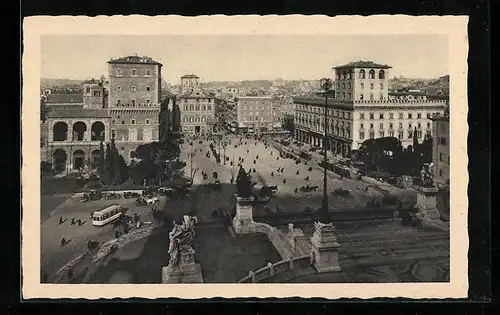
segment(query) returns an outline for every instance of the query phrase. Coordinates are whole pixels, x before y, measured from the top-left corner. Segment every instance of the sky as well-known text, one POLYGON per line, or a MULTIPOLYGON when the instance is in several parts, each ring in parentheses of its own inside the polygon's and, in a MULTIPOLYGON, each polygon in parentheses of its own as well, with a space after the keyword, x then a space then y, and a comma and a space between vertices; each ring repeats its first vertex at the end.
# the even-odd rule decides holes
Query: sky
POLYGON ((449 73, 448 57, 449 53, 447 36, 434 34, 430 35, 335 35, 159 35, 151 36, 139 35, 135 36, 97 35, 44 35, 41 41, 41 78, 78 79, 98 78, 103 74, 107 76, 107 60, 130 55, 148 56, 163 64, 162 77, 171 84, 179 84, 181 75, 193 73, 200 77, 201 82, 217 81, 266 80, 282 79, 289 80, 310 80, 333 76, 332 67, 342 65, 352 61, 367 60, 392 66, 389 77, 400 76, 411 78, 436 78, 449 73))

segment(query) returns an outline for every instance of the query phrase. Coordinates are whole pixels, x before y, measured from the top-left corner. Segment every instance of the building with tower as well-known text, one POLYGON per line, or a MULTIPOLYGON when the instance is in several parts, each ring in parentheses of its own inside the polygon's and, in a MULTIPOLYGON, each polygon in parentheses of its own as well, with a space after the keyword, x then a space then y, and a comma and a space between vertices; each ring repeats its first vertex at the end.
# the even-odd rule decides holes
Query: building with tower
POLYGON ((436 114, 443 113, 447 105, 447 100, 431 100, 424 98, 412 98, 390 97, 388 90, 388 82, 390 66, 367 61, 357 61, 333 68, 335 75, 335 97, 329 97, 327 105, 328 115, 328 124, 324 126, 325 97, 294 96, 295 114, 295 136, 297 140, 308 143, 314 146, 323 147, 323 135, 326 130, 328 141, 327 146, 332 153, 343 156, 347 156, 351 150, 359 148, 365 140, 384 137, 397 137, 405 148, 413 145, 413 133, 417 132, 417 138, 422 141, 427 133, 432 135, 432 117, 436 114))
POLYGON ((46 120, 41 129, 47 133, 42 135, 45 144, 43 160, 50 162, 58 169, 67 172, 82 168, 94 169, 98 166, 100 151, 100 141, 109 142, 114 137, 117 149, 128 163, 138 145, 159 140, 160 107, 161 99, 161 72, 162 64, 149 57, 127 56, 108 61, 109 68, 108 81, 103 77, 99 80, 93 79, 82 82, 82 94, 77 97, 73 95, 50 95, 47 104, 49 108, 46 120))
POLYGON ((217 132, 217 122, 215 116, 215 107, 216 100, 214 96, 203 93, 200 88, 199 81, 199 77, 193 74, 189 74, 181 77, 181 92, 175 99, 175 110, 179 111, 178 116, 176 111, 174 111, 175 116, 174 117, 179 119, 180 126, 180 130, 184 135, 195 136, 201 135, 202 136, 212 134, 217 132))
POLYGON ((161 74, 162 64, 149 57, 131 56, 108 60, 109 90, 108 100, 109 104, 109 113, 111 117, 111 137, 115 139, 117 148, 127 162, 135 154, 134 150, 141 144, 159 140, 159 120, 161 97, 161 74))
POLYGON ((196 94, 200 92, 199 79, 199 77, 193 74, 188 74, 181 77, 181 85, 180 94, 196 94))

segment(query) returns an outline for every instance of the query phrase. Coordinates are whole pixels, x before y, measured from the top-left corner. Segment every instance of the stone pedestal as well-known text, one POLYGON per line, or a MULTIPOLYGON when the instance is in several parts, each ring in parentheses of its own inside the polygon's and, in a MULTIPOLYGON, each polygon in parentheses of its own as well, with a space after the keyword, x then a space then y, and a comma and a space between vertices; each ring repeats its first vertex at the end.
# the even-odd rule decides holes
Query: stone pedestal
POLYGON ((332 223, 324 224, 320 222, 315 222, 315 231, 311 239, 311 254, 313 265, 319 273, 332 272, 338 272, 342 270, 338 262, 338 254, 340 246, 337 241, 335 234, 335 229, 332 223))
POLYGON ((433 220, 440 220, 440 215, 437 209, 437 203, 436 198, 437 200, 438 189, 434 187, 419 187, 417 194, 417 203, 416 205, 422 215, 428 219, 433 220))
POLYGON ((233 227, 236 234, 242 234, 255 233, 255 223, 253 220, 253 209, 254 199, 253 197, 245 198, 240 197, 236 196, 237 201, 236 210, 236 214, 233 220, 233 227))
POLYGON ((200 264, 195 263, 194 259, 195 253, 194 249, 190 249, 185 251, 181 252, 181 256, 178 265, 174 266, 169 265, 162 268, 162 283, 203 283, 203 279, 200 264))

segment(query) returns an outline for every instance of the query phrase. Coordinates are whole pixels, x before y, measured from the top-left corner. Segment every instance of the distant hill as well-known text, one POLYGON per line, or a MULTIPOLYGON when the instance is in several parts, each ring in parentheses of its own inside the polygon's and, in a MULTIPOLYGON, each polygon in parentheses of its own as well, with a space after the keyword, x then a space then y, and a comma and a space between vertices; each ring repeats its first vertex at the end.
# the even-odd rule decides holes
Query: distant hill
POLYGON ((203 82, 202 84, 205 86, 214 88, 221 87, 231 87, 254 88, 269 88, 273 85, 273 81, 269 80, 246 80, 242 81, 237 81, 239 82, 231 81, 217 81, 203 82))
POLYGON ((41 78, 41 86, 48 88, 59 86, 76 85, 80 85, 83 80, 66 79, 46 78, 41 78))

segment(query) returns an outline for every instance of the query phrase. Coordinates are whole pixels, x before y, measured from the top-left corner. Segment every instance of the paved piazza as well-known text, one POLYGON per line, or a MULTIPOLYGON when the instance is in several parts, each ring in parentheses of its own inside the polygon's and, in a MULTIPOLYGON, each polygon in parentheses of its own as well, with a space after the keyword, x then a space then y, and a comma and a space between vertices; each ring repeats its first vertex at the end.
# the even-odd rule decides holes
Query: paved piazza
MULTIPOLYGON (((76 277, 72 282, 109 283, 157 283, 161 281, 161 267, 168 263, 168 235, 173 221, 179 222, 184 214, 194 214, 201 218, 210 218, 215 210, 228 214, 234 210, 235 185, 230 184, 231 178, 236 177, 239 157, 246 170, 252 170, 252 180, 256 182, 256 191, 263 185, 278 185, 278 191, 267 204, 254 206, 254 214, 262 216, 271 213, 293 214, 306 212, 307 206, 312 210, 321 206, 323 175, 317 168, 307 169, 316 162, 310 161, 296 165, 294 160, 279 157, 279 151, 268 143, 267 149, 264 142, 232 136, 227 136, 228 145, 225 152, 229 162, 217 164, 212 153, 207 157, 211 141, 186 141, 181 148, 181 160, 186 161, 185 176, 190 176, 192 166, 194 177, 188 198, 184 199, 161 197, 161 205, 156 206, 167 218, 167 225, 158 233, 120 248, 114 256, 92 274, 87 273, 84 279, 76 277), (293 192, 306 184, 319 187, 315 193, 293 192), (214 181, 212 174, 215 170, 221 183, 220 190, 215 190, 207 184, 214 181), (208 179, 203 180, 202 171, 208 173, 208 179), (284 169, 283 175, 278 172, 279 167, 284 169)), ((406 279, 413 282, 411 274, 423 274, 422 279, 444 279, 446 272, 435 273, 437 269, 446 271, 446 267, 435 268, 447 256, 448 236, 434 233, 426 234, 411 228, 382 223, 376 226, 364 227, 339 225, 338 238, 342 245, 339 261, 346 266, 345 272, 316 279, 304 269, 302 274, 284 274, 267 281, 330 282, 376 282, 386 276, 375 277, 376 272, 390 274, 389 279, 406 279), (391 260, 399 259, 407 262, 418 256, 429 259, 417 266, 405 267, 391 265, 391 260), (357 271, 356 267, 373 269, 357 271), (368 261, 370 266, 358 267, 368 261)), ((142 221, 154 221, 150 213, 151 207, 135 205, 135 199, 102 200, 83 203, 80 198, 66 191, 58 196, 62 199, 67 198, 64 202, 45 201, 49 207, 51 202, 57 206, 45 210, 42 219, 42 270, 50 279, 63 265, 87 250, 87 240, 97 240, 102 243, 114 239, 114 229, 109 225, 101 228, 92 226, 89 213, 117 203, 129 208, 129 214, 139 213, 142 221), (83 226, 70 225, 71 218, 85 220, 83 226), (66 246, 59 245, 62 237, 71 240, 66 246), (66 222, 59 225, 59 217, 68 218, 66 222)), ((281 258, 265 235, 243 236, 232 237, 223 218, 218 224, 199 224, 196 234, 196 258, 201 264, 205 282, 234 282, 247 275, 249 271, 263 267, 269 262, 278 262, 281 258)), ((364 209, 369 198, 380 198, 389 192, 409 204, 414 203, 415 192, 381 185, 375 186, 358 180, 342 178, 329 174, 328 179, 329 199, 331 210, 354 211, 364 209), (337 198, 330 193, 336 188, 350 189, 352 198, 337 198)), ((298 225, 308 238, 313 234, 312 225, 298 225)), ((282 228, 286 234, 286 227, 284 221, 282 228)), ((225 153, 221 146, 221 156, 225 153)))
MULTIPOLYGON (((207 159, 206 154, 209 149, 210 141, 203 141, 203 144, 199 144, 198 140, 193 141, 193 148, 187 142, 183 144, 181 158, 187 163, 186 176, 190 171, 190 163, 189 154, 194 151, 193 164, 193 169, 195 173, 194 184, 203 184, 212 181, 211 175, 214 171, 218 172, 221 183, 229 184, 232 176, 237 176, 239 158, 244 159, 242 164, 247 171, 255 169, 257 173, 252 173, 252 180, 257 183, 256 189, 265 185, 278 185, 278 191, 266 206, 272 212, 278 211, 287 213, 298 212, 303 212, 309 207, 316 210, 321 206, 323 190, 323 173, 316 168, 317 162, 309 161, 307 165, 303 163, 296 165, 294 160, 279 157, 279 151, 269 144, 266 149, 264 142, 237 137, 233 135, 225 138, 230 143, 226 149, 226 156, 230 158, 225 164, 217 165, 212 154, 207 159), (300 186, 318 186, 316 192, 300 192, 300 186), (204 181, 201 174, 203 170, 209 174, 209 178, 204 181), (278 172, 278 168, 284 168, 283 174, 278 172), (314 170, 307 171, 312 165, 314 170), (234 166, 229 165, 233 161, 234 166), (282 183, 286 179, 286 184, 282 183), (293 191, 297 189, 297 194, 293 191), (310 178, 306 181, 306 177, 310 178)), ((414 191, 400 189, 390 186, 385 186, 382 191, 377 187, 358 180, 345 178, 341 179, 329 173, 328 179, 329 201, 331 209, 355 209, 365 208, 366 202, 371 198, 381 199, 385 193, 390 193, 396 196, 406 205, 411 205, 415 203, 416 195, 414 191), (352 197, 347 198, 337 197, 330 193, 337 188, 350 189, 352 197)), ((256 207, 256 212, 262 211, 261 207, 256 207)), ((221 158, 225 152, 221 146, 221 158)), ((224 194, 224 201, 228 195, 224 194)))

